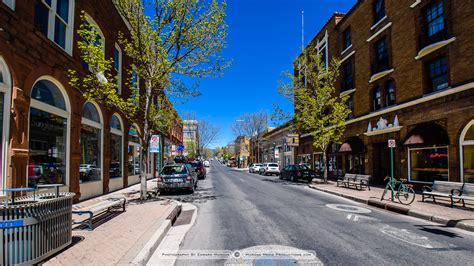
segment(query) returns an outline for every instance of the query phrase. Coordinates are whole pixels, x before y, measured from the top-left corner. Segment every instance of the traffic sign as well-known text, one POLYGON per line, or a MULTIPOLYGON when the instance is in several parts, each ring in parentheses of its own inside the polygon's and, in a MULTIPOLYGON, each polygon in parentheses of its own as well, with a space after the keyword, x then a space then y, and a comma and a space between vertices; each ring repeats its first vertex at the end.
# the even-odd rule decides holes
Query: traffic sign
POLYGON ((177 147, 178 152, 179 151, 183 151, 185 148, 185 146, 183 145, 181 145, 177 147))
POLYGON ((396 146, 396 141, 393 139, 389 139, 388 142, 388 147, 391 148, 395 148, 396 146))

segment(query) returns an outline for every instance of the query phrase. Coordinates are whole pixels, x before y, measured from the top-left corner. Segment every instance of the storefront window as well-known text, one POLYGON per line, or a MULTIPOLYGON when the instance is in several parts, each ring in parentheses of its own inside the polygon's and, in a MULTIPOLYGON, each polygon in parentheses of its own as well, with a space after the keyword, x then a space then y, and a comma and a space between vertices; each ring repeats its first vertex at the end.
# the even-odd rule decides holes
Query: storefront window
POLYGON ((110 178, 122 178, 122 166, 123 162, 122 158, 123 144, 123 137, 122 126, 119 118, 115 115, 112 116, 111 124, 110 147, 110 159, 109 174, 110 178))
POLYGON ((473 119, 464 130, 462 136, 461 142, 462 152, 462 171, 464 182, 470 183, 474 183, 474 121, 473 119))
POLYGON ((134 126, 132 126, 129 131, 129 135, 128 156, 128 174, 129 176, 138 175, 140 174, 140 142, 137 128, 134 126))
POLYGON ((28 184, 31 188, 37 184, 66 184, 66 165, 67 139, 68 113, 66 110, 66 103, 60 90, 53 82, 46 80, 41 80, 36 83, 32 90, 29 123, 29 153, 28 176, 28 184))
POLYGON ((66 166, 66 149, 67 119, 35 108, 30 108, 29 141, 29 151, 28 180, 28 186, 32 187, 38 184, 65 184, 66 166))
POLYGON ((81 140, 80 138, 81 149, 80 182, 85 182, 101 180, 101 130, 100 117, 96 107, 92 103, 88 102, 84 106, 83 111, 83 115, 81 131, 81 140))
POLYGON ((429 148, 411 149, 409 150, 410 156, 410 181, 427 182, 432 182, 435 180, 448 181, 448 163, 449 159, 448 154, 448 147, 433 147, 429 148))

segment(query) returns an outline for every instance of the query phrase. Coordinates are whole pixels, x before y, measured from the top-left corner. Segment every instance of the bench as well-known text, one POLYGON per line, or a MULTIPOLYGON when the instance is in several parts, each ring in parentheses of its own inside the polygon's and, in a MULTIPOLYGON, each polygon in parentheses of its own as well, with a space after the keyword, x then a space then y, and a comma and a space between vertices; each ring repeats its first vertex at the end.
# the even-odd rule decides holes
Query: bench
POLYGON ((346 173, 343 178, 339 178, 337 181, 337 186, 341 185, 340 184, 345 186, 346 187, 348 186, 349 182, 354 180, 356 176, 355 174, 350 174, 346 173))
POLYGON ((353 180, 349 180, 348 186, 353 186, 357 189, 362 190, 363 187, 367 187, 369 191, 371 190, 369 184, 369 183, 371 176, 369 175, 360 175, 358 174, 353 180))
POLYGON ((72 211, 73 214, 82 215, 86 214, 90 216, 86 220, 77 222, 73 220, 73 224, 78 224, 87 225, 89 231, 93 231, 92 218, 97 215, 112 210, 122 209, 123 212, 125 212, 126 204, 126 198, 110 198, 102 201, 93 205, 82 208, 81 209, 72 211))
POLYGON ((458 182, 439 181, 435 180, 432 186, 425 186, 423 187, 422 196, 422 201, 424 201, 426 196, 426 198, 432 198, 434 203, 436 203, 436 197, 447 198, 449 198, 451 202, 451 207, 454 205, 453 198, 454 191, 461 191, 463 187, 463 184, 458 182))
POLYGON ((462 201, 461 202, 463 203, 463 207, 467 207, 465 205, 465 201, 467 200, 474 201, 474 184, 470 183, 464 183, 461 190, 458 190, 453 191, 452 200, 452 204, 454 200, 462 201), (457 195, 454 195, 454 192, 456 191, 458 192, 457 195))

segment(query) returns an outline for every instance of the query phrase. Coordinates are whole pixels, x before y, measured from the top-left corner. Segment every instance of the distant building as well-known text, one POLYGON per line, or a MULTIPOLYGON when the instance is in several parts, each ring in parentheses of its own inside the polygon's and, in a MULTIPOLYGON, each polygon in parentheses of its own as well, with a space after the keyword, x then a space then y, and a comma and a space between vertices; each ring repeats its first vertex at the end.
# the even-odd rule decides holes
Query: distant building
POLYGON ((235 158, 237 163, 237 167, 241 168, 245 168, 248 166, 248 162, 250 154, 250 140, 248 137, 244 136, 240 136, 238 137, 237 137, 234 143, 235 145, 235 158))
POLYGON ((295 164, 295 154, 298 143, 299 136, 298 135, 290 122, 288 122, 276 128, 270 130, 262 134, 259 145, 263 153, 261 162, 275 162, 279 164, 280 169, 282 169, 288 165, 295 164))
POLYGON ((197 156, 198 151, 199 139, 198 130, 199 124, 197 120, 184 120, 183 123, 183 142, 185 147, 184 154, 184 155, 193 157, 197 156))

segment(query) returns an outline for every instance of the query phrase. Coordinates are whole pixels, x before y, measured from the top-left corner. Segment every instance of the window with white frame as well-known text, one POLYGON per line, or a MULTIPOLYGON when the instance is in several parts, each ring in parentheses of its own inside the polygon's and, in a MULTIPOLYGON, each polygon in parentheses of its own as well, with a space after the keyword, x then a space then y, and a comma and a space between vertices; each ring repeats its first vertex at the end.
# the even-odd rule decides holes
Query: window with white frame
POLYGON ((69 105, 64 90, 59 89, 59 83, 55 81, 47 79, 42 79, 36 82, 32 90, 30 107, 28 140, 29 146, 28 177, 28 186, 33 187, 38 184, 66 184, 68 173, 68 151, 67 153, 69 138, 69 105))
POLYGON ((140 83, 139 77, 136 66, 132 64, 132 68, 131 79, 133 91, 132 92, 134 95, 131 96, 133 97, 135 104, 138 99, 139 95, 139 81, 140 83))
POLYGON ((34 24, 36 29, 42 33, 70 54, 72 54, 73 34, 73 24, 74 0, 36 0, 35 5, 34 24))
POLYGON ((328 57, 328 35, 327 30, 325 34, 325 35, 321 41, 318 40, 317 46, 317 50, 320 55, 321 55, 321 59, 323 62, 326 68, 327 69, 329 62, 328 57))
POLYGON ((122 157, 123 151, 123 124, 121 120, 117 114, 113 114, 110 125, 111 130, 110 139, 110 155, 109 178, 122 178, 123 160, 123 155, 122 157))
POLYGON ((140 150, 141 146, 140 143, 140 139, 138 135, 138 131, 137 127, 134 125, 130 127, 128 135, 129 135, 128 154, 128 175, 131 176, 139 175, 140 173, 140 150))
POLYGON ((83 107, 83 113, 81 129, 80 144, 81 148, 80 173, 80 182, 83 183, 93 181, 98 181, 102 179, 102 130, 103 128, 101 116, 96 105, 91 102, 86 102, 83 107))
POLYGON ((121 86, 122 82, 122 52, 118 44, 115 44, 114 53, 114 68, 117 74, 117 90, 118 94, 121 94, 122 90, 121 86))
POLYGON ((15 0, 2 0, 2 2, 13 10, 15 10, 15 0))
MULTIPOLYGON (((92 18, 92 17, 86 14, 85 19, 85 23, 89 31, 95 30, 95 45, 97 45, 98 47, 99 43, 102 47, 103 53, 105 57, 105 39, 104 35, 99 26, 92 18)), ((90 70, 91 71, 92 71, 91 66, 84 62, 84 66, 90 70)))
POLYGON ((0 124, 4 125, 0 132, 0 194, 1 196, 6 185, 6 177, 8 172, 7 161, 8 144, 9 136, 9 128, 11 93, 11 88, 10 75, 6 64, 0 56, 0 124))
POLYGON ((471 120, 468 124, 463 130, 460 137, 460 144, 461 150, 460 148, 461 162, 461 181, 468 183, 474 183, 474 120, 471 120))

